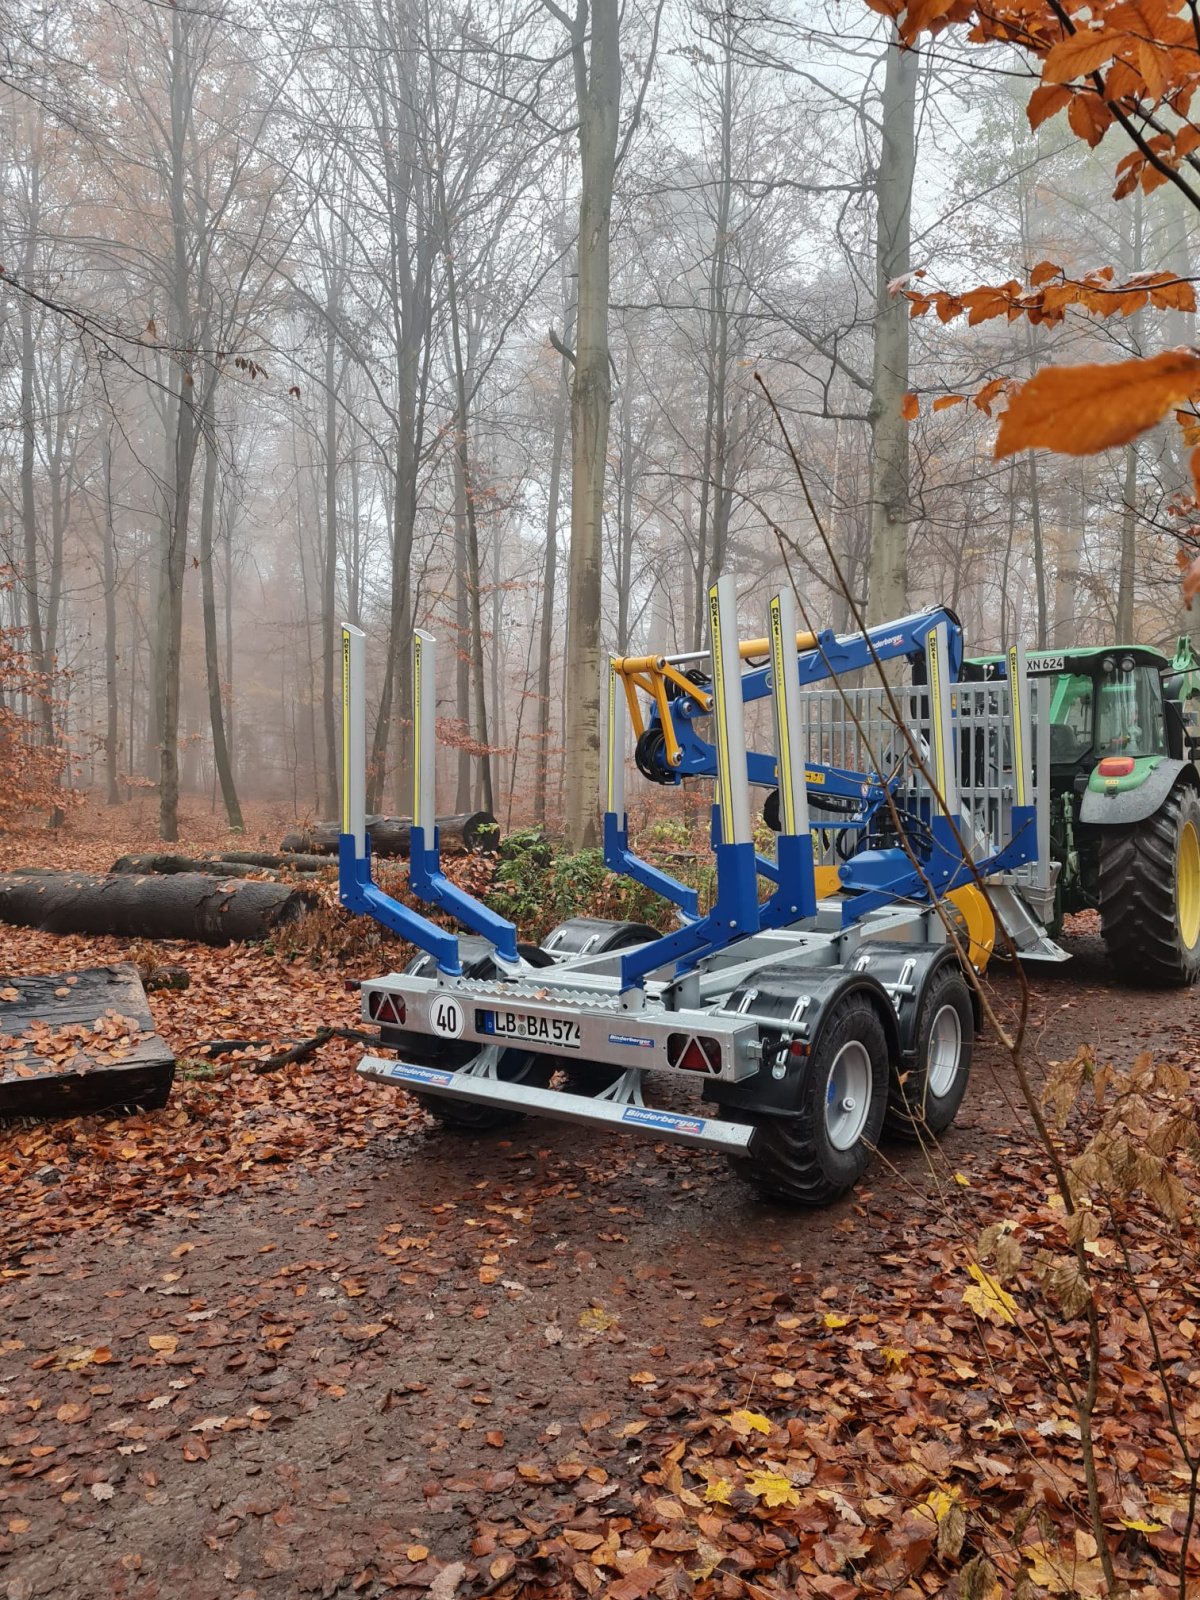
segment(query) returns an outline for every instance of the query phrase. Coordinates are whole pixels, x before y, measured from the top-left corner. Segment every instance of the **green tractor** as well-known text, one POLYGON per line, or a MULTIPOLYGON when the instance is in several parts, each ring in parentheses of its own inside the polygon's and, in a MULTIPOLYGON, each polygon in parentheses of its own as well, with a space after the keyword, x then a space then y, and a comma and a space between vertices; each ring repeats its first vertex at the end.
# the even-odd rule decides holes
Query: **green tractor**
MULTIPOLYGON (((1050 829, 1051 857, 1058 869, 1049 934, 1056 937, 1065 913, 1098 908, 1105 947, 1118 972, 1133 981, 1152 984, 1190 984, 1200 978, 1200 661, 1183 635, 1172 660, 1150 647, 1087 648, 1029 654, 1028 671, 1037 688, 1037 719, 1049 704, 1050 829)), ((972 664, 987 675, 1001 663, 991 658, 972 664)))

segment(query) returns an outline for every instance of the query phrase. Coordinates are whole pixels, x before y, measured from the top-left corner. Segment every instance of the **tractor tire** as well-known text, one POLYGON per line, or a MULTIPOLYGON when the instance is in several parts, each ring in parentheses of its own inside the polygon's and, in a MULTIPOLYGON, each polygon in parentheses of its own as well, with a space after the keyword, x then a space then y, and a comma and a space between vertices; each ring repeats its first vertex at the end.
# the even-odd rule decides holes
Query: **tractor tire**
POLYGON ((1099 856, 1099 893, 1102 937, 1110 960, 1122 978, 1150 986, 1187 985, 1200 979, 1200 795, 1190 784, 1177 785, 1158 812, 1131 827, 1102 831, 1099 856))
POLYGON ((904 1071, 893 1070, 884 1132, 891 1137, 917 1142, 943 1134, 953 1123, 965 1093, 970 1073, 975 1025, 970 989, 958 966, 948 963, 934 973, 922 998, 916 1029, 915 1061, 904 1071))
MULTIPOLYGON (((523 1120, 524 1113, 465 1101, 449 1100, 436 1095, 415 1093, 414 1098, 442 1127, 459 1132, 484 1133, 511 1126, 523 1120)), ((501 1052, 496 1067, 496 1077, 503 1081, 542 1087, 548 1086, 556 1064, 552 1056, 513 1048, 501 1052)), ((481 1049, 470 1044, 461 1044, 416 1034, 410 1036, 416 1047, 405 1050, 406 1057, 425 1065, 461 1071, 478 1059, 481 1049)), ((521 955, 535 966, 552 965, 550 957, 536 947, 522 944, 518 947, 521 955)), ((476 978, 491 977, 496 969, 489 957, 467 967, 467 975, 476 978)), ((422 970, 430 965, 430 957, 422 955, 409 965, 408 972, 422 970)))
POLYGON ((887 1107, 889 1075, 889 1043, 877 1007, 861 993, 850 993, 837 1005, 797 1080, 797 1098, 794 1115, 744 1114, 757 1125, 749 1155, 729 1157, 732 1168, 768 1197, 798 1206, 820 1208, 841 1199, 860 1179, 880 1138, 887 1107))

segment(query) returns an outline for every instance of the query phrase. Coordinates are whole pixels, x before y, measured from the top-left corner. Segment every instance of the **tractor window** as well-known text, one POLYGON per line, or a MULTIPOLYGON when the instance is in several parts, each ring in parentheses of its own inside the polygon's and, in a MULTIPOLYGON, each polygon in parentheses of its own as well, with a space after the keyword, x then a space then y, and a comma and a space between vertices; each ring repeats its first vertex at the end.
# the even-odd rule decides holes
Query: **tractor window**
POLYGON ((1090 751, 1092 743, 1094 684, 1089 676, 1078 674, 1065 674, 1055 682, 1051 711, 1051 729, 1050 760, 1053 765, 1073 764, 1090 751))
POLYGON ((1162 706, 1162 689, 1159 674, 1153 666, 1122 665, 1118 660, 1097 679, 1098 702, 1095 750, 1097 757, 1118 753, 1139 756, 1161 755, 1166 753, 1166 739, 1162 706))

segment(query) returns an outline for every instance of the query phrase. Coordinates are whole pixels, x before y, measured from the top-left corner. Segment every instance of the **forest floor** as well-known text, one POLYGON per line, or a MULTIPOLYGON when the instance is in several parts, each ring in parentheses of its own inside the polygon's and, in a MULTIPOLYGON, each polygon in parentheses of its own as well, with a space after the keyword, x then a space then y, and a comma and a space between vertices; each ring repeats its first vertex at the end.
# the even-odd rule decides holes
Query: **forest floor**
MULTIPOLYGON (((814 1216, 766 1206, 714 1156, 537 1122, 483 1141, 442 1134, 406 1096, 355 1077, 356 1044, 334 1039, 310 1060, 267 1074, 238 1059, 215 1072, 197 1047, 213 1037, 283 1040, 358 1018, 343 966, 252 949, 170 945, 192 986, 149 996, 159 1029, 181 1057, 174 1094, 159 1113, 0 1129, 0 1594, 11 1600, 92 1597, 281 1600, 312 1596, 608 1596, 963 1595, 1103 1593, 1086 1511, 1076 1412, 1047 1367, 1044 1321, 980 1317, 964 1299, 972 1244, 983 1225, 1005 1219, 1037 1239, 1050 1226, 1046 1159, 1032 1139, 1007 1057, 982 1040, 967 1101, 938 1158, 889 1147, 852 1199, 814 1216)), ((1177 1577, 1188 1488, 1131 1322, 1106 1323, 1098 1419, 1106 1513, 1118 1574, 1141 1597, 1198 1592, 1177 1577)), ((1094 930, 1081 920, 1070 965, 1033 975, 1028 1055, 1037 1072, 1089 1041, 1121 1065, 1145 1049, 1187 1065, 1200 1047, 1197 993, 1149 994, 1113 987, 1094 930)), ((1136 1263, 1157 1296, 1174 1270, 1180 1285, 1161 1305, 1167 1351, 1197 1397, 1200 1288, 1177 1269, 1196 1241, 1189 1229, 1136 1263)), ((130 958, 125 940, 60 938, 0 928, 0 973, 47 972, 130 958)), ((142 825, 136 820, 7 842, 4 864, 104 866, 142 825)), ((991 994, 1004 1015, 1019 1002, 1015 977, 996 975, 991 994)), ((1068 1364, 1079 1359, 1078 1323, 1060 1333, 1068 1364)), ((198 823, 184 846, 218 842, 198 823)))

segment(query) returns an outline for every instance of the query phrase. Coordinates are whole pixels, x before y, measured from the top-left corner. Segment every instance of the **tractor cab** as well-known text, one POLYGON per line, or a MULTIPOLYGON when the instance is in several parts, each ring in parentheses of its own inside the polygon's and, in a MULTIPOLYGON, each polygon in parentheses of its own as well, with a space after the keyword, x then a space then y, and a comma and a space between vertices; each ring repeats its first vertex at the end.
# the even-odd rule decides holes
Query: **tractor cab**
POLYGON ((1170 754, 1162 678, 1170 663, 1158 651, 1141 646, 1118 650, 1078 650, 1062 656, 1030 658, 1030 675, 1055 675, 1049 703, 1050 762, 1053 786, 1057 788, 1074 780, 1089 780, 1098 767, 1102 776, 1132 775, 1138 761, 1170 754))

